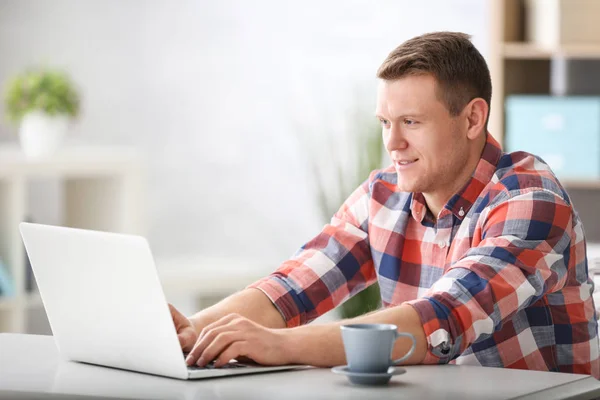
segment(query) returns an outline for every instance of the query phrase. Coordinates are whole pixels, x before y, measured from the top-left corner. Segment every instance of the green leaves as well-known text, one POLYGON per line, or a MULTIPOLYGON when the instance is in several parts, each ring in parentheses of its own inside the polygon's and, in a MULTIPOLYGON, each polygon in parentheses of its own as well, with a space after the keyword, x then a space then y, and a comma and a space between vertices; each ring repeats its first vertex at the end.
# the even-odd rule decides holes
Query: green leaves
POLYGON ((36 110, 43 111, 50 115, 66 114, 71 117, 75 117, 79 114, 80 100, 79 95, 68 75, 64 71, 44 69, 35 69, 26 71, 12 78, 8 83, 5 94, 6 111, 8 120, 18 123, 26 113, 36 110))
POLYGON ((375 283, 349 299, 341 305, 339 309, 341 318, 345 319, 354 318, 367 313, 377 310, 381 305, 381 297, 379 284, 375 283))

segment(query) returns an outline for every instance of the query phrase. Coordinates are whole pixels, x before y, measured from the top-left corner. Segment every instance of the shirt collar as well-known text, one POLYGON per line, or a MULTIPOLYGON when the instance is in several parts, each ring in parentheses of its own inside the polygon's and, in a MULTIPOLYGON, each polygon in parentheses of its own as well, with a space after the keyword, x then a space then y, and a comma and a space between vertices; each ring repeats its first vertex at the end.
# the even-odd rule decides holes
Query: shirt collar
MULTIPOLYGON (((459 220, 463 219, 479 196, 484 188, 491 180, 496 170, 496 166, 502 154, 502 150, 500 144, 495 140, 491 134, 486 133, 486 142, 479 161, 470 179, 462 189, 450 199, 444 207, 454 214, 459 220)), ((422 222, 425 217, 427 210, 425 199, 422 193, 413 193, 411 204, 411 209, 412 217, 418 222, 422 222)))
POLYGON ((416 221, 421 223, 425 217, 428 210, 424 197, 422 193, 413 193, 410 207, 412 216, 416 221))

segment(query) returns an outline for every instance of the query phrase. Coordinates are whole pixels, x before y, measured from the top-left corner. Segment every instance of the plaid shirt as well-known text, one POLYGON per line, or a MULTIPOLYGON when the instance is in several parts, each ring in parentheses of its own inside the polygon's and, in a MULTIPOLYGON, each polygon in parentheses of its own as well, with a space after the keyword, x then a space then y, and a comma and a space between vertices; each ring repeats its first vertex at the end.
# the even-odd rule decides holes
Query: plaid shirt
POLYGON ((524 152, 504 153, 490 134, 472 179, 444 207, 435 222, 427 208, 422 194, 401 192, 397 189, 397 175, 393 167, 371 173, 369 179, 352 194, 320 234, 303 246, 293 258, 285 262, 271 275, 251 285, 261 290, 273 301, 289 327, 307 323, 331 309, 375 282, 379 282, 383 306, 390 307, 406 303, 412 305, 419 315, 427 338, 428 350, 424 363, 450 363, 589 374, 600 378, 599 350, 596 315, 592 296, 593 282, 588 276, 585 241, 582 225, 569 197, 549 168, 541 159, 524 152))

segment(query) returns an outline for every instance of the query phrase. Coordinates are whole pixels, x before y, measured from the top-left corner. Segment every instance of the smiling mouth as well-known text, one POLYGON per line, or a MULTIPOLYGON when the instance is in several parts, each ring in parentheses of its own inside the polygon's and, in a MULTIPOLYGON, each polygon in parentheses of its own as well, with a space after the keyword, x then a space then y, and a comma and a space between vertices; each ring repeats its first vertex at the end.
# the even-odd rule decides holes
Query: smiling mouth
POLYGON ((415 160, 406 160, 396 161, 396 165, 400 166, 404 166, 409 165, 414 163, 419 160, 417 159, 413 159, 415 160))

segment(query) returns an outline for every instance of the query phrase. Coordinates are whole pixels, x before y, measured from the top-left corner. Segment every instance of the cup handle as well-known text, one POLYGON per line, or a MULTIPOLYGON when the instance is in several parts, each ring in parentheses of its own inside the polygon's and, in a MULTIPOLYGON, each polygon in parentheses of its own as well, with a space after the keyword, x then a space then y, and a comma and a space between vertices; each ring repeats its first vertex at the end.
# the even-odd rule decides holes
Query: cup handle
POLYGON ((402 362, 409 358, 412 355, 416 348, 416 340, 414 336, 412 334, 403 332, 402 333, 396 332, 395 333, 395 338, 397 339, 400 337, 407 337, 411 339, 412 341, 412 345, 409 351, 402 357, 398 359, 392 361, 392 365, 397 365, 402 362))

